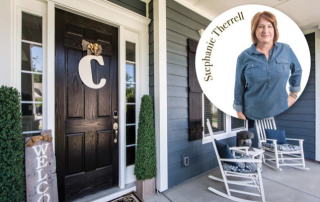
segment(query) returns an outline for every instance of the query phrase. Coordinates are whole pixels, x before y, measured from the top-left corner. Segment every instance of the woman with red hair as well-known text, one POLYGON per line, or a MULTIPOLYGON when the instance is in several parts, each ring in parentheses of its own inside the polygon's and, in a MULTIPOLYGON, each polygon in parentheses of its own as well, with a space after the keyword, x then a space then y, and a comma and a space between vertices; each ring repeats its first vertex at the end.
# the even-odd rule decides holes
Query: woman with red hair
POLYGON ((251 22, 251 38, 253 43, 251 47, 242 52, 238 57, 236 71, 236 79, 234 93, 234 102, 233 107, 237 112, 238 118, 243 119, 250 119, 254 120, 268 118, 276 115, 284 111, 294 103, 300 90, 300 86, 302 71, 301 67, 297 58, 289 45, 277 42, 279 35, 276 17, 270 12, 265 11, 255 14, 251 22), (288 95, 286 88, 288 80, 290 85, 290 94, 288 95))

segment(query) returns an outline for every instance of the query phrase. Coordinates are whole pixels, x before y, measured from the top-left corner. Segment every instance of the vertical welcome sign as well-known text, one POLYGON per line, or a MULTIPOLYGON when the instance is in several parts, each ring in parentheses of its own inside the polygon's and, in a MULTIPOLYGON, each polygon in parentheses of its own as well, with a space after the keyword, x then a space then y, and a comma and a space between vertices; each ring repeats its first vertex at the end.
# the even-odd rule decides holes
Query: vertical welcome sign
POLYGON ((28 202, 53 202, 58 201, 57 186, 56 169, 56 165, 55 156, 53 152, 52 137, 51 130, 44 130, 46 131, 41 131, 41 135, 25 139, 26 143, 25 148, 25 158, 26 180, 26 196, 28 202))

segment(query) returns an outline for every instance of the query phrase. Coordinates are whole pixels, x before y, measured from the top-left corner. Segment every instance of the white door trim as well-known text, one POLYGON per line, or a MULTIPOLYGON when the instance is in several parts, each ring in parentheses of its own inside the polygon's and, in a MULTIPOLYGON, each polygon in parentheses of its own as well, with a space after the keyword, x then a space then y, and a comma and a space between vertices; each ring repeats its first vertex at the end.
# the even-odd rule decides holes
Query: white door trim
POLYGON ((45 0, 54 2, 55 7, 83 16, 89 18, 114 26, 118 27, 121 25, 127 28, 140 32, 149 28, 145 25, 148 25, 151 20, 134 12, 117 5, 106 0, 67 0, 69 1, 63 0, 45 0))
MULTIPOLYGON (((127 32, 135 33, 140 38, 144 40, 140 43, 136 42, 139 48, 138 52, 140 53, 137 59, 141 63, 137 63, 136 67, 143 72, 141 80, 148 83, 137 84, 138 88, 136 92, 136 115, 139 111, 140 105, 139 105, 141 97, 145 94, 149 94, 149 87, 148 82, 149 78, 148 57, 148 25, 150 21, 149 19, 110 2, 101 0, 67 0, 69 1, 61 0, 47 0, 54 3, 55 7, 101 22, 114 26, 119 28, 119 73, 118 89, 119 95, 118 94, 119 102, 118 100, 119 112, 119 134, 123 138, 119 137, 119 187, 124 188, 127 183, 126 178, 131 175, 130 179, 134 179, 133 169, 126 169, 126 147, 125 143, 126 131, 125 125, 126 121, 125 96, 125 73, 126 69, 125 58, 125 42, 128 38, 127 32), (145 84, 145 86, 141 87, 140 86, 145 84)), ((136 118, 136 126, 138 123, 138 118, 136 118)))
MULTIPOLYGON (((48 92, 47 95, 47 105, 46 109, 47 113, 47 128, 52 130, 52 133, 54 136, 55 132, 55 7, 54 3, 48 0, 47 5, 47 33, 46 31, 47 37, 46 35, 47 41, 47 47, 46 51, 47 55, 47 62, 46 66, 47 71, 47 75, 51 75, 46 77, 47 79, 47 86, 46 91, 48 92)), ((53 149, 55 153, 55 141, 53 141, 53 149)), ((55 138, 52 139, 55 140, 55 138)))

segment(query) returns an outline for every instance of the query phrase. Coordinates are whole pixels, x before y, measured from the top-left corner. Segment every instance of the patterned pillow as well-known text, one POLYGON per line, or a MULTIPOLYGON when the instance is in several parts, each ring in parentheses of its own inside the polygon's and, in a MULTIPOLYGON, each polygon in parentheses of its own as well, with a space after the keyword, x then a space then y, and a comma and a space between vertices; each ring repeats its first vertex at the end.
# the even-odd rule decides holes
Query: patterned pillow
MULTIPOLYGON (((229 164, 228 162, 225 162, 222 164, 223 170, 232 172, 247 173, 253 173, 257 172, 257 167, 255 163, 249 162, 239 162, 237 166, 229 164)), ((237 156, 236 159, 252 159, 251 157, 247 156, 237 156)))
MULTIPOLYGON (((301 147, 297 145, 285 144, 277 144, 277 149, 280 151, 290 152, 293 151, 300 151, 301 149, 301 147)), ((267 143, 263 142, 262 145, 262 146, 272 149, 274 149, 274 144, 272 143, 267 143)))

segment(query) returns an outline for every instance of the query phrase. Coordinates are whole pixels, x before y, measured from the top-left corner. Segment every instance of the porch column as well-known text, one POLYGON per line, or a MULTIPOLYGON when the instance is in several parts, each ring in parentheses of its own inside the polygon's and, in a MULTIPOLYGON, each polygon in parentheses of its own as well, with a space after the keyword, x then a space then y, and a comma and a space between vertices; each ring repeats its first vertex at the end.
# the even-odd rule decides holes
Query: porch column
POLYGON ((165 191, 168 187, 168 158, 167 135, 167 57, 166 50, 167 52, 166 27, 166 0, 153 0, 154 10, 154 89, 155 119, 156 150, 157 164, 157 176, 156 187, 160 192, 165 191))

